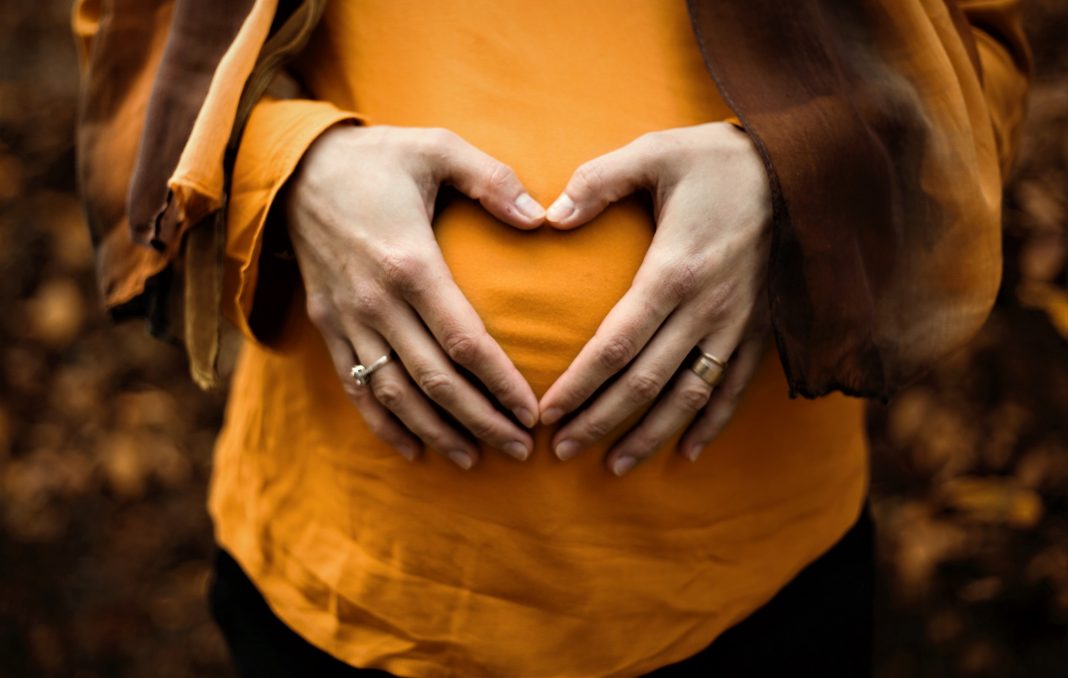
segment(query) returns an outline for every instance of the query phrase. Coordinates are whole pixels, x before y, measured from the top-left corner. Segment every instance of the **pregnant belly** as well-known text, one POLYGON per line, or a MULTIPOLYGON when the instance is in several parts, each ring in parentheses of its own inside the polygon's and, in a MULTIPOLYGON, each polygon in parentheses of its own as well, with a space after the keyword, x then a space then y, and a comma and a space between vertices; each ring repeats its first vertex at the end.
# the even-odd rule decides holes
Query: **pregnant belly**
POLYGON ((593 221, 572 231, 558 231, 547 225, 533 231, 522 231, 499 222, 475 202, 465 199, 453 202, 440 210, 435 219, 435 234, 456 281, 495 338, 539 396, 563 372, 593 334, 604 317, 627 291, 652 239, 655 224, 647 206, 635 195, 610 206, 593 221))

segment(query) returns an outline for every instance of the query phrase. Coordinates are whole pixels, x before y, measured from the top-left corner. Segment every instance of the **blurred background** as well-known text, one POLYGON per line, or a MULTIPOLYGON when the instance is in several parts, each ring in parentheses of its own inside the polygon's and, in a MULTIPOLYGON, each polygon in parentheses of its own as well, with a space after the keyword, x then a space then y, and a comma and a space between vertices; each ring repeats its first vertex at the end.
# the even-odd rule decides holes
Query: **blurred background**
MULTIPOLYGON (((191 384, 181 351, 150 338, 139 322, 113 326, 100 310, 92 272, 92 252, 75 191, 73 141, 78 66, 68 28, 69 0, 0 0, 0 551, 0 676, 230 676, 224 646, 209 619, 204 601, 212 534, 204 506, 212 445, 226 393, 203 394, 191 384)), ((1068 672, 1068 96, 1068 0, 1029 0, 1024 4, 1038 70, 1017 168, 1006 194, 1005 278, 997 308, 977 340, 891 404, 871 407, 874 506, 879 530, 877 677, 933 676, 1062 677, 1068 672)))

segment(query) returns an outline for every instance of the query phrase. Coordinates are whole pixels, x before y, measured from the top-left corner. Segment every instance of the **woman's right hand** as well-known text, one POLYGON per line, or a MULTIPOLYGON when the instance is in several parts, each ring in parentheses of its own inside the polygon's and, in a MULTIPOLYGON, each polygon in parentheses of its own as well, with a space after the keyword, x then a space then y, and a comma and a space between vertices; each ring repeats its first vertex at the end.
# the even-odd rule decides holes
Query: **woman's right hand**
POLYGON ((306 290, 308 315, 323 337, 345 391, 373 433, 413 461, 421 453, 421 441, 443 453, 462 468, 469 468, 478 460, 478 447, 468 434, 521 460, 532 451, 532 436, 495 407, 481 391, 455 368, 454 362, 469 370, 527 428, 534 425, 538 408, 533 391, 481 321, 452 278, 432 231, 433 208, 440 185, 447 182, 479 202, 498 219, 520 229, 531 229, 543 224, 545 211, 526 191, 512 170, 449 131, 438 128, 337 125, 323 133, 308 150, 290 184, 284 207, 290 237, 306 290), (350 372, 355 363, 369 364, 393 348, 397 356, 373 374, 367 387, 357 385, 350 372), (447 421, 432 405, 432 401, 448 412, 467 432, 447 421))

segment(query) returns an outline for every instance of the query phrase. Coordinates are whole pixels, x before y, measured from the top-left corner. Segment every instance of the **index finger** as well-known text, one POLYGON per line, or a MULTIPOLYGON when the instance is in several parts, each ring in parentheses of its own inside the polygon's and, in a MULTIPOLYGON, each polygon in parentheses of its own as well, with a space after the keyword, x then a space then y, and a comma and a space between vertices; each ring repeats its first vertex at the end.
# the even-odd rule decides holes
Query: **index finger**
POLYGON ((439 167, 440 179, 448 182, 470 197, 477 199, 489 212, 499 219, 518 228, 526 230, 536 228, 544 221, 545 210, 527 191, 512 168, 479 149, 455 133, 446 130, 439 140, 439 145, 445 152, 439 157, 443 161, 439 167))
POLYGON ((427 284, 405 290, 404 296, 423 320, 451 360, 472 372, 501 404, 512 412, 523 425, 529 428, 536 424, 537 400, 531 387, 500 346, 488 332, 479 315, 456 284, 443 261, 432 265, 427 284))
POLYGON ((630 288, 604 319, 591 340, 587 342, 563 374, 551 385, 540 401, 541 420, 544 425, 551 425, 586 401, 608 378, 624 369, 639 353, 670 313, 672 305, 656 302, 651 289, 644 285, 636 284, 630 288))

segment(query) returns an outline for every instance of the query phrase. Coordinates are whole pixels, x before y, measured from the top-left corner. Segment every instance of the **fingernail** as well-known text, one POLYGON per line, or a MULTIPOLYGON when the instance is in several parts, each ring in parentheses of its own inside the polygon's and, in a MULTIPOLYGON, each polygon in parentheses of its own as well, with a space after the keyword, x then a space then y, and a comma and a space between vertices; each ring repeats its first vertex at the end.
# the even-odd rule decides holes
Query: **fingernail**
POLYGON ((575 204, 566 193, 560 196, 549 208, 546 216, 549 220, 558 222, 563 220, 570 216, 575 211, 575 204))
POLYGON ((564 440, 557 444, 554 449, 555 454, 560 460, 565 461, 576 456, 580 449, 580 445, 575 440, 564 440))
POLYGON ((543 217, 546 213, 543 207, 527 193, 522 193, 515 201, 516 208, 525 216, 532 220, 537 220, 543 217))
POLYGON ((633 468, 637 462, 636 458, 628 456, 623 456, 616 459, 612 464, 612 472, 618 477, 623 475, 633 468))
POLYGON ((532 428, 537 423, 537 419, 531 411, 522 407, 520 407, 513 410, 513 412, 519 421, 527 428, 532 428))
POLYGON ((544 425, 551 425, 560 419, 564 413, 562 409, 553 407, 545 411, 542 415, 541 420, 544 425))
POLYGON ((685 454, 686 458, 692 462, 696 462, 702 451, 705 444, 699 443, 695 443, 688 448, 685 454))
POLYGON ((469 470, 473 465, 473 460, 469 454, 461 451, 454 451, 447 454, 452 461, 465 470, 469 470))
POLYGON ((414 462, 418 455, 418 450, 412 446, 406 445, 401 445, 397 447, 397 448, 401 455, 409 461, 414 462))
POLYGON ((530 452, 529 448, 524 443, 517 441, 513 441, 506 444, 504 449, 508 454, 521 461, 524 461, 529 456, 530 452))

